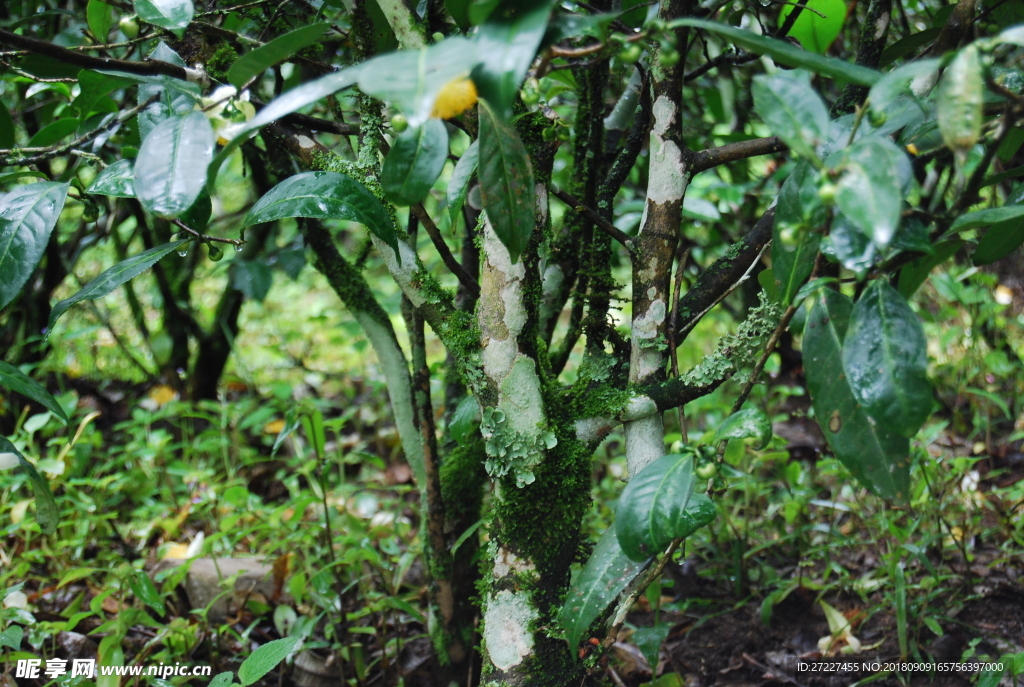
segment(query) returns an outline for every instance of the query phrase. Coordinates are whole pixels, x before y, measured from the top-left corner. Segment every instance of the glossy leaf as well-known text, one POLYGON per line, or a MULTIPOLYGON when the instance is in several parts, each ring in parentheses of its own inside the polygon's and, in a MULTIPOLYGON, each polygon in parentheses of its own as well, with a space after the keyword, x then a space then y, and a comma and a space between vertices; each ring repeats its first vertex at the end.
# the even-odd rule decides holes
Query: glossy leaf
POLYGON ((66 200, 69 184, 54 182, 38 182, 18 187, 6 194, 0 195, 0 308, 4 307, 14 299, 31 275, 44 252, 54 227, 66 200))
POLYGON ((533 61, 545 32, 553 4, 552 0, 503 0, 479 28, 475 37, 478 63, 473 72, 473 79, 482 98, 488 101, 495 112, 504 119, 510 117, 513 103, 528 69, 533 61))
POLYGON ((186 226, 202 233, 207 227, 212 214, 212 201, 209 195, 204 188, 203 188, 194 203, 185 211, 180 215, 180 219, 186 226))
POLYGON ((134 0, 135 10, 141 20, 162 28, 174 31, 184 29, 192 20, 194 13, 194 8, 192 0, 134 0))
POLYGON ((410 129, 400 135, 394 142, 383 164, 380 180, 385 194, 390 201, 398 205, 412 205, 424 199, 439 176, 447 159, 448 149, 448 136, 444 123, 437 119, 431 119, 418 128, 410 129))
POLYGON ((886 138, 872 136, 861 139, 830 161, 833 166, 843 170, 837 185, 835 201, 840 211, 881 249, 886 248, 892 240, 899 222, 902 210, 901 173, 900 166, 907 163, 905 154, 886 138))
POLYGON ((41 531, 45 534, 52 534, 56 529, 59 519, 59 512, 55 501, 46 481, 39 473, 32 464, 28 462, 18 449, 6 438, 0 437, 0 454, 6 453, 15 455, 19 466, 27 475, 35 493, 36 513, 36 519, 41 531))
POLYGON ((135 197, 134 184, 134 166, 131 160, 123 159, 109 166, 100 173, 96 177, 87 189, 87 193, 107 196, 127 198, 135 197))
POLYGON ((228 70, 227 75, 228 81, 239 89, 266 70, 286 60, 305 48, 318 42, 331 25, 327 22, 321 22, 299 28, 282 35, 247 53, 234 62, 228 70))
POLYGON ((1009 205, 1003 207, 984 209, 959 216, 952 224, 950 228, 950 233, 981 227, 985 227, 999 223, 1024 218, 1024 205, 1009 205))
POLYGON ((429 119, 434 108, 438 95, 446 85, 455 80, 468 77, 477 60, 475 44, 467 39, 460 37, 453 37, 421 49, 390 53, 372 59, 359 66, 358 84, 361 91, 397 106, 406 116, 413 130, 429 119))
POLYGON ((398 256, 397 241, 391 217, 380 201, 364 186, 350 177, 336 172, 306 172, 290 177, 273 188, 250 208, 242 226, 273 221, 288 217, 307 217, 323 219, 344 219, 361 223, 375 235, 393 248, 398 256))
POLYGON ((972 257, 974 264, 979 265, 989 264, 1008 255, 1024 243, 1024 220, 1016 219, 997 223, 990 228, 981 239, 972 257))
POLYGON ((168 118, 156 126, 143 142, 135 164, 134 187, 139 200, 147 210, 161 217, 177 217, 191 207, 203 189, 207 167, 211 160, 214 147, 214 133, 207 117, 201 112, 193 112, 185 116, 168 118))
MULTIPOLYGON (((846 4, 841 0, 810 0, 805 4, 806 9, 799 14, 787 36, 797 39, 805 50, 824 55, 840 33, 845 22, 847 11, 846 4)), ((777 26, 781 27, 794 9, 793 5, 787 5, 780 8, 777 26)))
POLYGON ((479 428, 481 420, 481 413, 479 404, 474 396, 467 396, 457 406, 450 423, 450 433, 453 439, 461 446, 467 446, 471 444, 475 437, 479 436, 479 428))
POLYGON ((447 204, 451 225, 454 229, 457 225, 457 219, 464 205, 472 176, 477 171, 478 163, 478 141, 474 141, 467 149, 457 163, 449 181, 447 191, 447 204))
POLYGON ((535 194, 532 166, 525 147, 514 129, 497 117, 487 103, 481 103, 479 110, 479 161, 478 172, 483 206, 498 237, 510 252, 511 258, 514 264, 526 246, 534 228, 535 194))
POLYGON ((771 76, 761 75, 754 77, 752 88, 755 110, 771 131, 785 142, 797 154, 807 159, 816 158, 815 148, 827 138, 829 130, 829 117, 826 105, 810 85, 810 75, 805 72, 779 72, 771 76))
POLYGON ((253 684, 280 664, 289 654, 298 649, 302 642, 301 638, 288 637, 283 639, 274 640, 259 647, 243 662, 238 671, 238 679, 243 687, 253 684))
POLYGON ((760 450, 766 447, 771 440, 773 433, 771 421, 765 413, 758 409, 743 409, 729 416, 719 427, 716 432, 712 443, 716 443, 722 440, 754 438, 760 440, 754 449, 760 450))
POLYGON ((820 176, 810 164, 803 162, 798 164, 780 190, 773 229, 771 249, 773 275, 775 279, 777 301, 784 306, 788 306, 801 286, 811 274, 821 239, 821 230, 827 218, 827 210, 820 200, 818 189, 820 176))
POLYGON ((864 292, 855 306, 843 346, 843 363, 852 391, 867 413, 882 427, 907 437, 913 437, 930 413, 932 404, 931 386, 927 378, 927 354, 926 341, 920 321, 901 295, 884 280, 876 280, 864 292))
POLYGON ((980 56, 977 46, 969 45, 959 52, 943 73, 938 85, 936 100, 938 125, 947 146, 963 161, 970 150, 979 140, 983 121, 984 83, 980 56))
POLYGON ((941 60, 937 59, 927 59, 904 64, 888 73, 872 86, 869 92, 869 101, 871 109, 876 112, 885 112, 896 100, 900 95, 910 94, 910 85, 917 79, 928 75, 940 68, 941 60))
POLYGON ((629 559, 621 549, 614 529, 608 529, 600 538, 590 557, 568 593, 564 604, 559 614, 559 622, 564 630, 571 649, 575 650, 594 621, 607 611, 625 589, 647 566, 648 558, 638 562, 629 559))
POLYGON ((94 37, 101 43, 105 43, 114 20, 114 8, 110 5, 99 0, 89 0, 86 10, 87 24, 94 37))
POLYGON ((858 278, 862 278, 875 263, 879 256, 878 248, 871 238, 845 216, 840 214, 834 218, 828 236, 820 243, 821 252, 838 261, 846 268, 856 273, 858 278))
POLYGON ((79 94, 72 103, 79 115, 83 119, 93 112, 96 105, 101 98, 116 90, 137 84, 135 80, 117 75, 105 74, 89 70, 81 70, 78 75, 80 90, 79 94))
POLYGON ((111 293, 114 289, 142 273, 170 253, 189 243, 188 239, 161 245, 129 258, 111 267, 92 280, 73 296, 54 305, 50 315, 47 331, 51 332, 55 323, 64 312, 73 305, 84 300, 96 300, 111 293))
POLYGON ((626 556, 635 561, 641 561, 661 552, 675 539, 684 538, 713 520, 716 515, 716 507, 706 495, 694 493, 697 481, 694 474, 692 456, 671 454, 655 460, 630 480, 622 494, 616 515, 615 528, 619 544, 626 556))
POLYGON ((884 429, 868 416, 854 396, 843 368, 842 349, 853 307, 849 299, 832 289, 821 289, 814 296, 814 304, 806 320, 803 342, 803 351, 807 385, 817 420, 834 454, 860 483, 883 498, 906 502, 909 488, 909 441, 904 437, 884 429))
POLYGON ((231 139, 215 157, 208 167, 206 183, 208 192, 214 194, 216 179, 219 169, 235 149, 251 137, 253 132, 314 102, 355 84, 359 72, 359 68, 349 68, 320 78, 287 91, 273 100, 260 110, 253 119, 231 131, 231 139))
POLYGON ((0 385, 29 398, 44 406, 60 419, 66 426, 69 422, 64 410, 53 396, 40 384, 26 375, 18 368, 0 360, 0 385))
POLYGON ((909 299, 925 281, 933 268, 944 262, 955 254, 963 244, 959 239, 940 243, 935 246, 933 254, 924 256, 913 261, 902 268, 899 275, 898 290, 903 297, 909 299))
POLYGON ((787 42, 763 36, 732 26, 702 19, 685 18, 670 22, 668 27, 688 26, 706 30, 728 38, 739 47, 754 53, 770 55, 777 63, 792 67, 800 67, 821 75, 865 86, 870 86, 880 79, 882 74, 875 70, 833 58, 806 51, 787 42))

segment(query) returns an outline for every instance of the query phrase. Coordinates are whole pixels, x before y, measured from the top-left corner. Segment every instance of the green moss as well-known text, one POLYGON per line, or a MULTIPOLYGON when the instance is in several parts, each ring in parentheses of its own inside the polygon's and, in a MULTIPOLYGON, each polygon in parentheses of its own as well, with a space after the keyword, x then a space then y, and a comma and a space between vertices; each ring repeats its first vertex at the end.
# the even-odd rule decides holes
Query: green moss
POLYGON ((227 70, 239 57, 237 51, 232 47, 230 43, 222 43, 207 60, 206 66, 206 70, 210 77, 218 81, 227 82, 227 70))
POLYGON ((724 337, 716 350, 705 358, 695 367, 681 377, 685 383, 697 386, 708 385, 750 367, 759 357, 767 340, 778 324, 780 316, 779 308, 763 290, 759 293, 760 304, 749 311, 747 318, 739 326, 735 334, 724 337))

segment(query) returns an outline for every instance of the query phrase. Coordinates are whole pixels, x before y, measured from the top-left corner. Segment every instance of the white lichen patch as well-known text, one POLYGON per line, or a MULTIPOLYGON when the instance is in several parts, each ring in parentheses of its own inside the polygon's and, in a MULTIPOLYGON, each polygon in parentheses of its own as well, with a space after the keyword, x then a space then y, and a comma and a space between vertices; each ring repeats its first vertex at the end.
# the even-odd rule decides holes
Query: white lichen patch
POLYGON ((526 592, 515 593, 505 590, 499 592, 489 600, 484 617, 484 638, 491 662, 498 669, 503 671, 508 670, 521 663, 523 659, 531 654, 535 642, 529 627, 538 617, 537 611, 533 608, 530 595, 526 592))
POLYGON ((666 134, 676 118, 678 110, 674 102, 668 97, 664 95, 660 95, 656 100, 652 108, 652 112, 654 116, 654 123, 652 127, 652 134, 656 134, 660 137, 666 134))
POLYGON ((398 243, 399 255, 386 242, 371 233, 371 239, 376 249, 383 259, 390 273, 415 308, 424 304, 427 299, 413 284, 415 274, 420 268, 418 256, 408 244, 400 240, 398 243), (401 254, 401 264, 399 264, 398 258, 401 254))
POLYGON ((658 413, 648 417, 626 423, 624 429, 628 475, 632 477, 636 475, 652 462, 664 455, 664 426, 662 414, 658 413))
POLYGON ((677 120, 677 107, 667 96, 659 96, 653 107, 655 121, 650 134, 650 153, 651 157, 647 198, 649 202, 660 204, 675 201, 681 201, 688 183, 688 174, 683 168, 681 150, 675 142, 664 137, 677 120))
POLYGON ((577 440, 586 443, 591 443, 604 438, 617 423, 610 418, 593 417, 577 420, 574 424, 577 440))
POLYGON ((493 570, 493 574, 496 579, 500 579, 514 573, 526 572, 536 570, 532 562, 520 558, 511 551, 505 548, 501 548, 495 558, 493 570))
POLYGON ((654 400, 645 395, 634 395, 627 403, 621 415, 620 419, 624 421, 631 421, 648 417, 658 412, 657 406, 654 400))

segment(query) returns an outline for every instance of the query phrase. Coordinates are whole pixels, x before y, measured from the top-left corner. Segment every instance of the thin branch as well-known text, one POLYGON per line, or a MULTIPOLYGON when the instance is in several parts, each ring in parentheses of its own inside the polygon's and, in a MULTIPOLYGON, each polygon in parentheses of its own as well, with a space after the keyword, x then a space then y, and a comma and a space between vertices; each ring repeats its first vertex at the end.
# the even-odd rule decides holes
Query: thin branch
MULTIPOLYGON (((799 0, 798 4, 787 2, 781 4, 793 5, 794 9, 788 14, 779 30, 776 34, 776 38, 785 38, 793 27, 804 9, 810 9, 806 7, 807 0, 799 0)), ((813 10, 809 10, 820 16, 825 16, 813 10)))
POLYGON ((633 239, 598 214, 595 210, 583 204, 572 195, 551 185, 550 192, 575 211, 581 212, 605 233, 631 251, 633 246, 633 239))
POLYGON ((458 279, 462 286, 476 298, 480 296, 480 286, 466 271, 453 255, 444 240, 436 224, 423 207, 420 202, 410 207, 411 211, 425 229, 445 265, 458 279))
POLYGON ((760 55, 743 51, 732 53, 723 53, 683 76, 683 82, 689 82, 698 78, 714 68, 727 65, 739 65, 759 59, 760 55))
POLYGON ((699 151, 695 155, 693 167, 693 175, 719 165, 757 156, 775 154, 788 150, 787 146, 776 136, 737 142, 699 151))
POLYGON ((243 239, 232 239, 216 237, 203 234, 190 227, 179 219, 171 219, 170 222, 195 238, 202 242, 217 242, 230 244, 236 247, 240 247, 246 243, 243 239))
POLYGON ((44 78, 36 76, 15 67, 5 60, 0 59, 0 65, 17 75, 35 82, 42 83, 78 83, 78 78, 44 78))

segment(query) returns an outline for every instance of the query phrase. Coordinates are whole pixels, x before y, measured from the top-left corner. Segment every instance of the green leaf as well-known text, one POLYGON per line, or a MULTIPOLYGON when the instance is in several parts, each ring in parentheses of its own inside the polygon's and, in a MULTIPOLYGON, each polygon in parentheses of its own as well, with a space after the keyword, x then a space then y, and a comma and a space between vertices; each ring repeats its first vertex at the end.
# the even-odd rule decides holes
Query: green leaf
POLYGON ((6 106, 1 100, 0 103, 0 148, 9 149, 14 148, 16 140, 15 137, 14 123, 6 106))
POLYGON ((10 625, 7 629, 0 634, 0 647, 5 646, 15 651, 20 651, 24 632, 23 628, 19 625, 10 625))
POLYGON ((63 208, 69 187, 69 183, 37 182, 17 187, 5 195, 0 195, 0 308, 4 307, 14 299, 31 275, 42 256, 49 241, 50 235, 63 208))
POLYGON ((205 231, 208 226, 212 213, 213 208, 211 199, 205 188, 202 188, 198 197, 192 205, 180 215, 180 219, 186 226, 199 232, 205 231))
POLYGON ((992 263, 1008 255, 1024 243, 1024 221, 1015 219, 996 223, 990 228, 982 238, 972 256, 973 261, 975 265, 983 265, 992 263))
POLYGON ((652 671, 656 671, 659 660, 660 649, 672 627, 670 623, 663 622, 652 626, 635 627, 632 637, 632 640, 647 660, 652 671))
POLYGON ((136 80, 116 75, 101 73, 89 70, 81 70, 78 75, 80 90, 79 94, 72 103, 77 111, 80 118, 84 120, 94 109, 99 100, 113 91, 137 84, 136 80))
POLYGON ((228 82, 240 89, 251 80, 263 73, 265 70, 285 61, 303 49, 318 42, 331 25, 327 22, 321 22, 296 29, 274 39, 242 56, 232 64, 227 73, 228 82))
POLYGON ((134 182, 134 166, 131 160, 123 159, 109 166, 97 175, 85 192, 92 194, 126 198, 135 197, 134 182))
POLYGON ((207 117, 201 112, 193 112, 184 116, 172 116, 159 123, 144 140, 135 163, 134 186, 138 198, 145 208, 158 216, 170 218, 177 217, 193 205, 203 188, 207 167, 212 158, 214 146, 214 133, 207 117))
POLYGON ((27 397, 44 406, 60 419, 66 426, 69 421, 62 407, 52 395, 43 387, 39 383, 22 373, 20 369, 3 361, 0 361, 0 385, 27 397))
POLYGON ((670 454, 655 460, 630 480, 621 497, 615 524, 617 538, 624 553, 633 561, 641 561, 664 550, 672 540, 686 537, 713 520, 716 514, 716 507, 706 495, 694 493, 697 480, 694 475, 692 455, 670 454))
POLYGON ((801 72, 779 72, 773 75, 759 75, 754 78, 752 89, 755 110, 771 131, 785 142, 797 154, 808 159, 816 158, 815 148, 827 138, 829 130, 829 117, 826 105, 811 87, 809 73, 801 72))
POLYGON ((466 31, 470 28, 469 5, 472 4, 471 0, 445 0, 444 4, 449 14, 458 26, 461 31, 466 31))
POLYGON ((902 190, 900 166, 907 163, 905 154, 886 138, 871 136, 859 140, 829 161, 831 167, 843 170, 838 182, 835 202, 842 213, 848 219, 881 250, 886 248, 892 240, 900 220, 902 208, 902 190))
POLYGON ((873 85, 869 92, 869 101, 871 109, 876 112, 884 112, 902 95, 910 94, 910 85, 914 80, 930 74, 940 68, 941 60, 937 59, 927 59, 902 65, 888 73, 873 85))
POLYGON ((481 199, 488 218, 498 237, 509 251, 513 263, 517 262, 520 255, 525 248, 533 231, 535 219, 535 193, 532 167, 526 149, 514 129, 498 118, 486 102, 481 102, 479 109, 479 161, 478 176, 480 181, 481 199))
POLYGON ((192 20, 194 13, 194 8, 192 0, 134 0, 134 9, 141 20, 162 28, 174 31, 184 29, 192 20))
POLYGON ((806 320, 803 342, 804 363, 808 388, 817 420, 833 452, 859 482, 883 498, 906 501, 909 489, 909 441, 904 437, 884 429, 872 420, 858 403, 854 396, 843 368, 842 349, 853 307, 848 298, 831 289, 821 289, 814 295, 814 305, 806 320))
POLYGON ((89 0, 86 11, 87 23, 92 34, 101 43, 106 43, 110 28, 113 24, 114 20, 114 7, 99 0, 89 0))
MULTIPOLYGON (((789 31, 788 36, 797 39, 805 50, 824 55, 840 33, 845 22, 847 11, 846 4, 841 0, 809 0, 789 31)), ((779 10, 778 26, 782 27, 786 19, 795 8, 791 5, 786 5, 779 10)))
POLYGON ((450 433, 452 437, 459 445, 464 447, 470 445, 479 434, 479 428, 481 420, 481 413, 479 404, 474 396, 466 396, 459 404, 453 414, 450 426, 450 433))
POLYGON ((977 46, 972 43, 959 52, 943 73, 938 85, 936 99, 938 125, 945 143, 962 162, 980 137, 983 118, 984 84, 980 55, 977 46))
POLYGON ((273 274, 269 266, 260 261, 235 260, 232 265, 232 286, 243 293, 245 297, 259 302, 263 302, 272 284, 273 274))
POLYGON ((883 76, 878 71, 840 60, 806 51, 787 42, 758 35, 748 31, 724 24, 706 20, 686 18, 669 22, 668 27, 688 26, 707 30, 728 38, 739 47, 757 54, 767 54, 777 62, 787 66, 804 68, 818 74, 865 86, 871 86, 883 76))
POLYGON ((910 35, 894 43, 883 51, 879 59, 879 67, 884 67, 894 62, 898 59, 909 53, 932 43, 942 31, 942 27, 933 27, 910 35))
POLYGON ((443 121, 431 118, 420 127, 405 131, 394 142, 383 164, 380 180, 385 194, 390 201, 398 205, 412 205, 424 199, 439 176, 447 159, 448 149, 448 135, 443 121))
POLYGON ((553 4, 552 0, 503 0, 479 28, 475 37, 478 63, 473 71, 473 78, 482 99, 487 100, 501 118, 508 119, 521 84, 535 56, 546 29, 553 4))
POLYGON ((430 118, 438 95, 445 86, 456 79, 466 78, 477 61, 476 50, 473 42, 461 37, 453 37, 421 49, 390 53, 372 59, 359 66, 358 87, 367 94, 396 105, 407 116, 411 129, 418 127, 430 118))
POLYGON ((57 506, 47 483, 32 464, 28 462, 18 449, 6 438, 0 437, 0 454, 7 453, 16 456, 19 467, 26 472, 34 490, 36 506, 36 519, 43 534, 52 534, 56 529, 59 519, 59 512, 57 506))
POLYGON ((917 259, 904 266, 900 272, 898 283, 898 290, 903 297, 909 299, 925 281, 933 268, 944 262, 955 254, 963 244, 959 239, 940 243, 934 247, 934 253, 917 259))
POLYGON ((983 227, 1024 217, 1024 205, 1012 205, 975 211, 958 217, 950 227, 949 233, 980 227, 983 227))
POLYGON ((447 193, 447 204, 451 225, 453 229, 457 226, 457 219, 465 203, 472 175, 476 172, 478 164, 478 141, 473 141, 459 160, 455 167, 448 184, 447 193))
POLYGON ((51 332, 58 318, 71 306, 84 300, 96 300, 111 293, 114 289, 142 273, 170 253, 189 242, 189 240, 183 240, 157 246, 142 253, 128 258, 106 270, 71 297, 55 304, 50 315, 47 331, 51 332))
POLYGON ((771 440, 773 432, 771 422, 767 415, 759 409, 744 409, 730 415, 719 427, 716 432, 712 443, 716 443, 724 439, 740 439, 755 438, 760 440, 755 450, 760 450, 766 447, 771 440))
POLYGON ((298 649, 302 642, 301 638, 290 637, 269 642, 256 649, 241 665, 238 672, 238 678, 243 687, 253 684, 281 663, 289 654, 298 649))
POLYGON ((308 172, 295 175, 278 184, 252 206, 243 223, 243 227, 290 217, 307 217, 323 219, 344 219, 361 223, 375 235, 393 248, 398 257, 397 239, 391 217, 381 202, 362 184, 343 174, 335 172, 308 172))
POLYGON ((37 132, 29 141, 29 147, 46 147, 56 143, 76 132, 80 123, 77 118, 63 118, 52 122, 37 132))
POLYGON ((927 377, 927 343, 918 317, 910 308, 905 299, 883 279, 872 282, 855 305, 843 346, 843 364, 852 392, 869 416, 884 429, 909 437, 913 436, 930 414, 932 405, 932 389, 927 377))
POLYGON ((818 194, 819 174, 809 163, 800 162, 780 190, 774 223, 771 249, 773 273, 778 303, 788 307, 796 293, 812 272, 821 239, 820 229, 827 219, 827 211, 818 194))
POLYGON ((209 683, 208 687, 230 687, 233 677, 232 672, 229 671, 223 672, 215 676, 209 683))
POLYGON ((594 621, 604 614, 626 588, 647 566, 647 559, 641 562, 634 562, 623 553, 614 529, 608 529, 601 537, 568 594, 559 615, 559 621, 565 632, 570 648, 574 651, 594 621))
POLYGON ((163 600, 148 573, 142 570, 138 570, 129 580, 129 584, 135 597, 160 615, 164 615, 166 609, 163 600))
POLYGON ((20 171, 18 172, 13 172, 4 174, 0 174, 0 185, 4 185, 11 181, 18 179, 31 177, 45 180, 49 178, 41 172, 35 171, 20 171))
POLYGON ((214 158, 208 167, 206 184, 209 192, 214 193, 216 177, 220 168, 235 149, 248 139, 253 132, 314 102, 355 84, 360 68, 348 68, 320 78, 287 91, 273 100, 260 110, 253 119, 238 128, 232 130, 232 138, 214 158))

